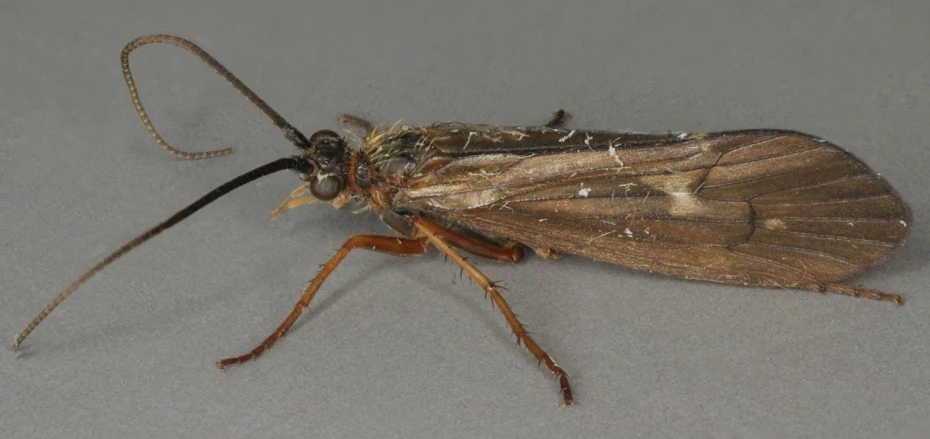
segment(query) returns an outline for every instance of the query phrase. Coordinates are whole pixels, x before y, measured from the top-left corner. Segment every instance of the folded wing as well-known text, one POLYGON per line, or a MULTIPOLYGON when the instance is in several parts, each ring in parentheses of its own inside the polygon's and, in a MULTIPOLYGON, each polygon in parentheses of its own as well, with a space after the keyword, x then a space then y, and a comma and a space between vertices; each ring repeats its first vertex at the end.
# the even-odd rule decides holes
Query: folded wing
POLYGON ((482 234, 516 240, 544 253, 552 251, 584 256, 637 269, 703 280, 773 286, 814 285, 841 280, 887 257, 905 239, 910 220, 908 208, 889 185, 855 157, 826 141, 801 133, 769 130, 728 132, 692 135, 577 132, 567 130, 513 131, 527 136, 526 148, 493 150, 500 142, 483 142, 475 130, 444 134, 435 146, 439 152, 395 199, 398 206, 423 213, 436 220, 482 234), (462 147, 470 138, 472 151, 462 147), (558 140, 573 136, 571 143, 558 140))

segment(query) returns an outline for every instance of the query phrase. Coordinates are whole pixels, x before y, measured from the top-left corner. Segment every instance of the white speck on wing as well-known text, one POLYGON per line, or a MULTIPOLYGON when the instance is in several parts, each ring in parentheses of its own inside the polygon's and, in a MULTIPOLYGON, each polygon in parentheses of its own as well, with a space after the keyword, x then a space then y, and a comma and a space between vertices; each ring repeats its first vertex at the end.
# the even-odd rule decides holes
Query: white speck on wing
POLYGON ((560 143, 564 143, 566 141, 574 135, 576 131, 575 130, 571 130, 567 135, 563 137, 558 140, 560 143))
MULTIPOLYGON (((501 130, 501 132, 505 134, 509 134, 514 137, 516 137, 518 141, 523 139, 524 138, 529 136, 529 135, 521 131, 511 130, 501 130)), ((521 126, 519 129, 523 129, 521 126)))
POLYGON ((684 139, 690 134, 686 132, 682 132, 676 137, 679 139, 684 139))
POLYGON ((609 234, 613 233, 613 231, 609 231, 590 239, 587 243, 589 244, 595 240, 602 237, 609 235, 609 234))
POLYGON ((623 187, 625 188, 625 192, 629 192, 630 188, 634 186, 638 186, 636 185, 638 184, 630 182, 632 183, 626 183, 618 185, 618 186, 623 187))
POLYGON ((589 188, 583 188, 579 190, 578 195, 582 196, 583 197, 588 197, 589 193, 590 195, 591 189, 589 188))
POLYGON ((623 162, 616 151, 616 149, 612 143, 609 143, 608 148, 608 152, 611 157, 622 167, 625 166, 623 162))
POLYGON ((467 148, 468 147, 473 136, 475 136, 479 133, 475 132, 469 132, 469 134, 466 143, 463 147, 463 150, 467 148))

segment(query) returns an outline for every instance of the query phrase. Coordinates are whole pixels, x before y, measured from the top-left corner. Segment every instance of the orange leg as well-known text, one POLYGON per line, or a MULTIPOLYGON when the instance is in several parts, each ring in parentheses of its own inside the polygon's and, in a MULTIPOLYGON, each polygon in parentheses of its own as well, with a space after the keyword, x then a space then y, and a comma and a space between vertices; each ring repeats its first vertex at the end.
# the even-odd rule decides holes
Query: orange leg
POLYGON ((485 258, 502 262, 518 262, 524 258, 526 253, 522 247, 515 243, 500 246, 483 241, 478 239, 463 235, 430 222, 434 227, 433 231, 439 238, 456 247, 478 256, 485 258))
POLYGON ((555 376, 559 383, 563 400, 562 405, 571 405, 574 401, 567 374, 530 336, 499 292, 497 287, 491 280, 457 252, 453 250, 443 237, 458 235, 423 218, 418 217, 413 219, 413 226, 440 251, 447 256, 469 275, 491 298, 493 303, 498 307, 520 343, 522 343, 539 362, 544 363, 555 376))
POLYGON ((292 311, 280 326, 258 346, 248 353, 240 356, 221 360, 216 365, 221 369, 225 369, 229 365, 246 362, 257 357, 282 337, 305 310, 327 277, 353 249, 362 249, 376 251, 401 256, 419 256, 425 253, 428 247, 424 241, 419 239, 410 239, 376 235, 359 235, 349 238, 332 258, 328 261, 306 289, 292 311))

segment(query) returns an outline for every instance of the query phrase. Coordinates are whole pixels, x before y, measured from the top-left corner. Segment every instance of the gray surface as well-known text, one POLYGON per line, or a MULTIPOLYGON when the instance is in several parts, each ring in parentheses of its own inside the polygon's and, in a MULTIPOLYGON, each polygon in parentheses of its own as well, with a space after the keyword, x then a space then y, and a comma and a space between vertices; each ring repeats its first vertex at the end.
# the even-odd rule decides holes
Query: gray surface
POLYGON ((887 263, 850 282, 906 294, 906 306, 807 293, 720 286, 652 276, 571 257, 552 264, 533 257, 515 267, 478 261, 491 278, 505 280, 512 306, 572 376, 579 405, 560 409, 555 383, 513 341, 500 315, 456 269, 434 253, 417 261, 355 253, 346 260, 290 336, 256 362, 220 374, 213 361, 252 348, 282 320, 317 267, 352 233, 386 231, 374 217, 318 206, 303 207, 272 223, 266 216, 299 182, 290 174, 274 176, 240 190, 112 266, 60 307, 27 341, 22 359, 0 354, 0 436, 7 437, 844 437, 926 437, 930 412, 930 316, 927 166, 930 116, 930 9, 927 2, 750 2, 711 1, 692 8, 665 1, 579 3, 564 9, 555 2, 478 2, 449 8, 418 0, 396 5, 343 6, 253 2, 79 2, 66 6, 4 0, 0 9, 0 158, 3 236, 0 332, 9 341, 63 286, 118 245, 230 177, 292 151, 289 144, 221 80, 180 50, 161 45, 143 48, 132 58, 144 100, 169 141, 193 150, 236 145, 238 154, 213 161, 180 162, 157 148, 137 120, 121 77, 117 56, 124 43, 146 32, 178 33, 202 44, 305 132, 334 127, 338 112, 356 112, 383 122, 452 120, 504 124, 537 124, 560 106, 574 112, 574 127, 698 131, 762 127, 792 128, 826 137, 858 155, 889 180, 912 206, 916 223, 909 243, 887 263))

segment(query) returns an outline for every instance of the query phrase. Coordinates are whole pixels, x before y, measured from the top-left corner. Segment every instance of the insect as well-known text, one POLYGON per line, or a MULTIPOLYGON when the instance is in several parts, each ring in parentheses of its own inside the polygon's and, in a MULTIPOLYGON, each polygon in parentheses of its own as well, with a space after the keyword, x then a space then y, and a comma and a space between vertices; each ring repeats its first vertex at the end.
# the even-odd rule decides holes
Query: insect
POLYGON ((433 246, 457 265, 479 286, 505 318, 518 341, 556 377, 564 406, 574 402, 568 375, 528 333, 504 299, 500 288, 458 251, 497 261, 518 262, 529 248, 545 259, 570 253, 635 269, 685 278, 730 284, 812 290, 902 303, 902 296, 838 283, 885 258, 903 243, 911 221, 908 207, 885 181, 845 150, 822 139, 802 133, 780 130, 749 130, 693 134, 573 130, 562 127, 568 115, 560 110, 542 127, 514 127, 453 123, 408 126, 397 124, 383 129, 357 116, 344 115, 339 119, 361 133, 320 130, 307 138, 211 56, 188 40, 168 35, 147 35, 130 42, 121 53, 124 75, 139 116, 158 145, 185 160, 225 155, 231 150, 191 153, 173 148, 158 134, 143 108, 129 68, 128 53, 151 42, 182 47, 208 64, 256 107, 299 149, 296 155, 268 163, 231 180, 116 250, 70 284, 15 338, 14 351, 49 313, 86 281, 116 259, 234 189, 266 175, 286 169, 295 170, 302 182, 273 213, 272 217, 317 199, 341 207, 354 200, 376 213, 397 236, 363 234, 350 237, 320 270, 281 325, 251 352, 217 362, 220 369, 254 359, 280 339, 307 308, 325 280, 352 250, 363 249, 401 256, 420 256, 433 246))

